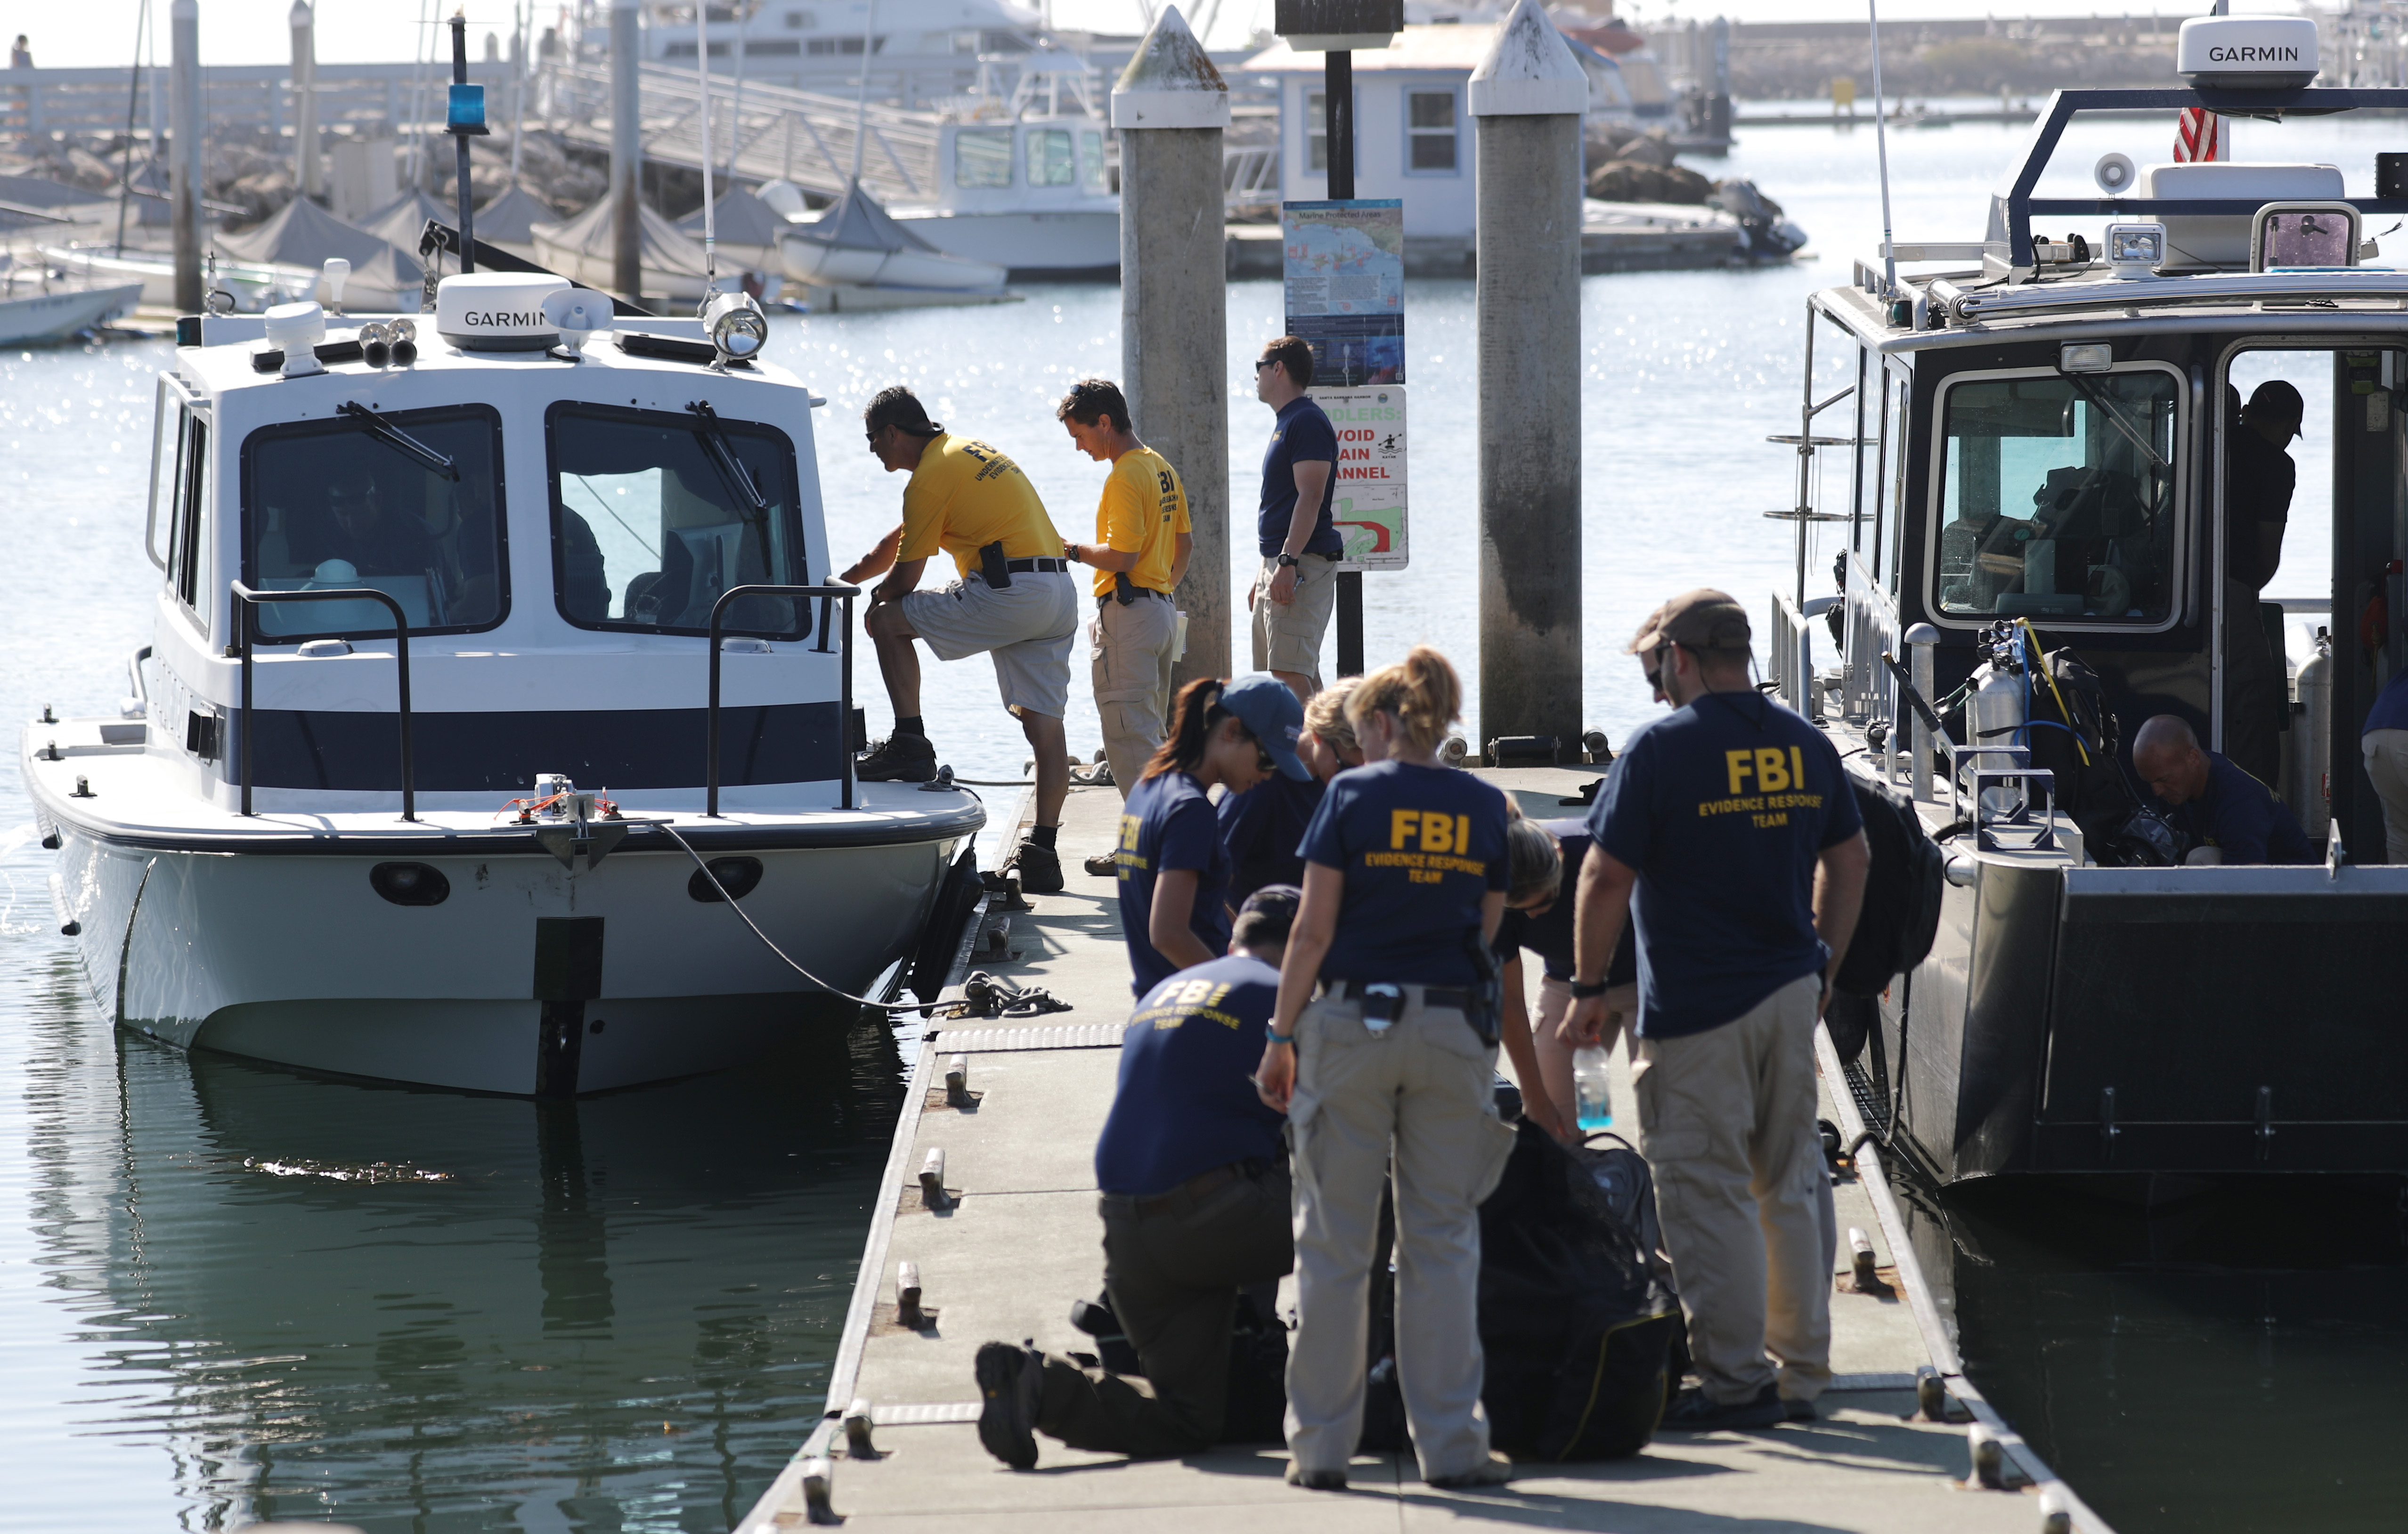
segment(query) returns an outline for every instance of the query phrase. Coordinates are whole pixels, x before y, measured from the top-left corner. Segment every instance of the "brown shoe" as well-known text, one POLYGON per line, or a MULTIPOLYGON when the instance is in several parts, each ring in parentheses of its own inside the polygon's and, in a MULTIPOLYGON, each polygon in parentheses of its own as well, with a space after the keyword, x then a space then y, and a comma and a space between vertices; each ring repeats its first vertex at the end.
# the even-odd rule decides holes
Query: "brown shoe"
POLYGON ((1084 870, 1089 875, 1100 878, 1116 878, 1118 870, 1116 854, 1108 853, 1089 856, 1083 862, 1084 870))

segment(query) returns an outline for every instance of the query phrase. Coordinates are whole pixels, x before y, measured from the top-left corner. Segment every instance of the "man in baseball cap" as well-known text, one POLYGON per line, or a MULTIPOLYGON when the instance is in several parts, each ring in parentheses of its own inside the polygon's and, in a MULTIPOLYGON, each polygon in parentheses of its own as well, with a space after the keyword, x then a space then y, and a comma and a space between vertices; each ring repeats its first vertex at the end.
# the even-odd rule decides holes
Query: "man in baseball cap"
POLYGON ((1822 1237, 1826 1175, 1816 1137, 1813 1033, 1828 982, 1853 934, 1870 859, 1854 793, 1825 734, 1752 686, 1747 615, 1727 593, 1704 588, 1670 599, 1648 617, 1628 648, 1672 712, 1634 733, 1600 790, 1587 823, 1592 840, 1578 887, 1572 1011, 1559 1031, 1575 1045, 1598 1038, 1609 964, 1627 913, 1636 919, 1641 1003, 1633 1042, 1633 1083, 1644 1151, 1655 1169, 1659 1217, 1684 1308, 1700 1385, 1668 1407, 1663 1425, 1676 1430, 1742 1428, 1814 1416, 1813 1400, 1829 1383, 1828 1254, 1822 1237))

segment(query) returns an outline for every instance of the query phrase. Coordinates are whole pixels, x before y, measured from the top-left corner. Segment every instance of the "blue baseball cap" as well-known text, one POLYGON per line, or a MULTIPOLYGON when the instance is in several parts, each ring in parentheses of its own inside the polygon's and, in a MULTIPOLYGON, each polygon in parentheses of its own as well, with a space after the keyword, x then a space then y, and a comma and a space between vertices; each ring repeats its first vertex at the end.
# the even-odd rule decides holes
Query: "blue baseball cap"
POLYGON ((1297 754, 1296 747, 1304 727, 1303 706, 1289 687, 1270 674, 1258 672, 1239 677, 1225 684, 1219 700, 1223 708, 1239 718, 1262 744, 1282 774, 1295 781, 1309 781, 1312 775, 1297 754))

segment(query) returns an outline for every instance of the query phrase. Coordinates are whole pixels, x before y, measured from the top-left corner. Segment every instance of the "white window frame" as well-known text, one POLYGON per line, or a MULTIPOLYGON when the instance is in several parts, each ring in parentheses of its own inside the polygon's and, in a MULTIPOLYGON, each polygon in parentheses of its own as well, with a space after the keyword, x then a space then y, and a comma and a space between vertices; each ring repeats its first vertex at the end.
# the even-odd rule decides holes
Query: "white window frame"
POLYGON ((1463 93, 1459 88, 1443 85, 1420 85, 1406 83, 1399 92, 1402 136, 1400 168, 1405 177, 1460 179, 1463 174, 1464 157, 1463 132, 1465 116, 1463 93), (1440 137, 1439 130, 1417 130, 1412 123, 1412 104, 1415 97, 1443 95, 1450 98, 1453 106, 1453 125, 1447 132, 1454 143, 1454 165, 1445 168, 1415 168, 1412 152, 1417 139, 1440 137))
MULTIPOLYGON (((2173 531, 2169 610, 2163 619, 2147 623, 2115 622, 2078 618, 2033 619, 2034 624, 2054 633, 2150 635, 2168 633, 2183 624, 2189 601, 2191 546, 2197 509, 2191 505, 2192 435, 2198 428, 2188 377, 2184 369, 2167 361, 2121 362, 2098 378, 2154 371, 2173 380, 2176 413, 2172 463, 2174 470, 2173 501, 2176 522, 2173 531)), ((2058 368, 2042 366, 1955 372, 1942 380, 1935 397, 1928 440, 1930 454, 1923 521, 1926 532, 1918 600, 1927 620, 1944 629, 1976 632, 2001 620, 1999 614, 1949 614, 1939 606, 1937 567, 1946 463, 1946 425, 1949 397, 1959 384, 2022 379, 2058 380, 2065 376, 2058 368)))

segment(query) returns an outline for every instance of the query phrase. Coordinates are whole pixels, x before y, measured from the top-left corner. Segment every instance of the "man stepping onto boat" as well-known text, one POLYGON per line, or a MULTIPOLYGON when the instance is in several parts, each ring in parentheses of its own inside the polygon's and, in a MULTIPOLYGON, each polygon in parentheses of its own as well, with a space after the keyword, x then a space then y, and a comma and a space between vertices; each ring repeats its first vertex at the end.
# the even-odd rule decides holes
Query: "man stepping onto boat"
MULTIPOLYGON (((1093 684, 1108 764, 1124 802, 1166 738, 1178 617, 1173 595, 1194 545, 1186 498, 1174 467, 1136 437, 1123 391, 1109 380, 1085 379, 1057 404, 1056 413, 1079 451, 1111 466, 1096 512, 1096 544, 1068 544, 1068 558, 1095 568, 1093 587, 1098 611, 1090 627, 1093 684)), ((1086 858, 1086 872, 1102 878, 1119 875, 1115 850, 1086 858)))
POLYGON ((1066 729, 1069 650, 1078 627, 1078 595, 1062 543, 1036 491, 1014 462, 985 442, 944 432, 908 388, 896 384, 875 395, 864 414, 868 446, 888 472, 910 471, 902 500, 902 522, 839 579, 850 584, 882 574, 866 620, 896 717, 893 733, 859 758, 861 781, 931 781, 937 760, 921 715, 921 667, 911 640, 924 639, 940 661, 990 653, 1005 707, 1018 720, 1036 758, 1036 816, 1030 838, 1012 854, 1025 892, 1052 893, 1064 887, 1054 842, 1068 784, 1066 729), (916 591, 926 562, 940 550, 953 557, 959 579, 942 591, 916 591))

